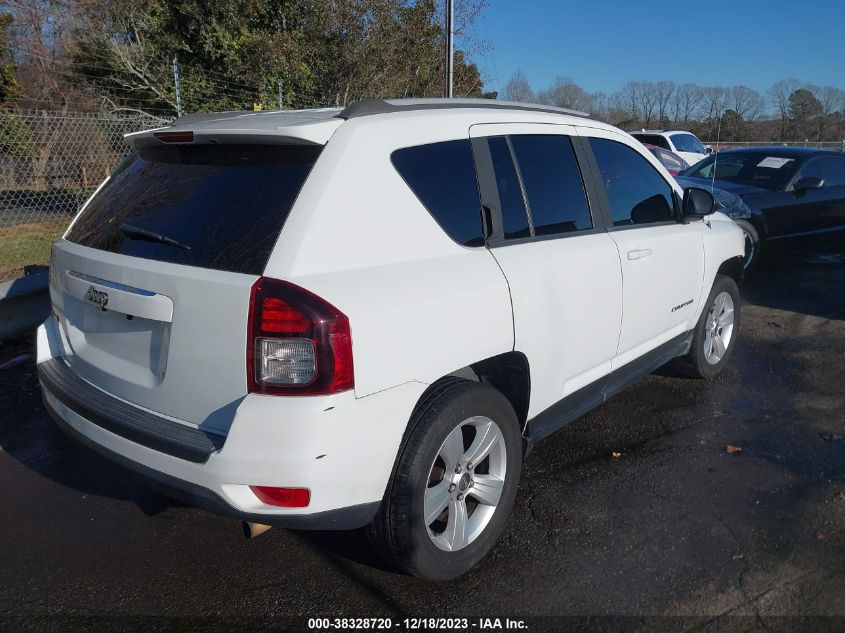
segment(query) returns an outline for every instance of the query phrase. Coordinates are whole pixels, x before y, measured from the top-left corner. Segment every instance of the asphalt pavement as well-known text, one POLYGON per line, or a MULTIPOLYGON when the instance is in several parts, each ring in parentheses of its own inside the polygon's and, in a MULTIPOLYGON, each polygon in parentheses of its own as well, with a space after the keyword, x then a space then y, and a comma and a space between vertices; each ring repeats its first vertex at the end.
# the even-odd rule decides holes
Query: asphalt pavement
MULTIPOLYGON (((529 629, 624 628, 650 630, 649 621, 680 630, 796 630, 797 623, 815 628, 845 625, 845 253, 831 253, 766 264, 751 274, 745 284, 741 337, 730 367, 713 383, 651 375, 542 443, 527 459, 514 513, 501 540, 479 567, 460 580, 435 585, 390 570, 371 553, 362 534, 306 533, 275 529, 251 542, 243 539, 239 522, 180 505, 152 491, 123 470, 70 442, 56 429, 44 411, 32 361, 0 373, 0 629, 29 630, 185 630, 214 628, 307 630, 307 617, 388 616, 397 622, 406 617, 457 616, 528 618, 529 629), (586 619, 558 620, 543 616, 579 616, 586 619)), ((29 339, 0 343, 0 361, 32 350, 29 339)))

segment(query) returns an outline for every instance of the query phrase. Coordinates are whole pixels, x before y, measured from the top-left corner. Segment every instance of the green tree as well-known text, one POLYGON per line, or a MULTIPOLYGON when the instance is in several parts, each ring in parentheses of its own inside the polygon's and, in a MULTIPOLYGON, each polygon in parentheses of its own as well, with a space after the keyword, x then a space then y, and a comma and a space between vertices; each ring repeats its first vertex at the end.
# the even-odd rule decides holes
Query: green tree
MULTIPOLYGON (((79 74, 115 107, 150 111, 175 109, 176 101, 171 62, 177 56, 181 67, 183 97, 186 110, 217 110, 250 108, 254 102, 275 108, 281 88, 283 105, 290 107, 344 104, 363 97, 437 96, 443 92, 443 30, 436 0, 340 0, 329 3, 322 0, 183 0, 87 0, 84 23, 96 26, 76 31, 73 51, 79 74)), ((459 50, 455 56, 456 95, 481 96, 483 87, 478 68, 459 50)), ((464 0, 465 15, 473 16, 472 8, 482 6, 483 0, 464 0)))
POLYGON ((812 134, 811 127, 813 119, 824 113, 822 104, 811 91, 805 88, 799 88, 790 95, 788 103, 788 113, 791 124, 791 129, 798 139, 812 134))
POLYGON ((8 30, 14 18, 10 13, 0 14, 0 107, 7 106, 15 100, 20 93, 20 85, 18 81, 16 67, 10 60, 8 45, 8 30))

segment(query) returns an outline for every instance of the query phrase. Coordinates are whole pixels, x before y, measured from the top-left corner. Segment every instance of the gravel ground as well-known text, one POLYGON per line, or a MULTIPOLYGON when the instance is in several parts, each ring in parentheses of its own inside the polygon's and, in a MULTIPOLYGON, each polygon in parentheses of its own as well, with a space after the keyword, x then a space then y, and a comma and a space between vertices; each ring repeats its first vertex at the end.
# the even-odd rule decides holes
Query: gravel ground
MULTIPOLYGON (((360 535, 274 531, 247 543, 237 522, 179 505, 149 490, 126 472, 67 441, 44 413, 32 363, 0 371, 0 628, 19 630, 185 629, 306 630, 306 617, 367 616, 476 616, 528 618, 529 630, 596 628, 608 630, 795 630, 845 627, 845 286, 845 255, 834 253, 765 265, 747 279, 741 339, 729 369, 712 383, 657 376, 644 378, 613 400, 539 445, 527 460, 515 511, 503 538, 481 565, 460 581, 432 585, 387 569, 373 556, 360 535)), ((0 360, 31 349, 27 339, 0 344, 0 360)))

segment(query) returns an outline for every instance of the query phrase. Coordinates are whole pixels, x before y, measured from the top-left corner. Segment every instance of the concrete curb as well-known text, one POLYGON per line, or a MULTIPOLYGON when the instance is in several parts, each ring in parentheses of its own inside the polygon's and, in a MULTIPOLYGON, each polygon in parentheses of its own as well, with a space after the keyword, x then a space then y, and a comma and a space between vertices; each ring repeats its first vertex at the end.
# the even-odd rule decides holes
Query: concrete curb
POLYGON ((50 312, 50 302, 48 289, 49 283, 49 272, 42 267, 38 267, 33 273, 10 281, 0 283, 0 339, 7 338, 37 326, 46 319, 50 312))

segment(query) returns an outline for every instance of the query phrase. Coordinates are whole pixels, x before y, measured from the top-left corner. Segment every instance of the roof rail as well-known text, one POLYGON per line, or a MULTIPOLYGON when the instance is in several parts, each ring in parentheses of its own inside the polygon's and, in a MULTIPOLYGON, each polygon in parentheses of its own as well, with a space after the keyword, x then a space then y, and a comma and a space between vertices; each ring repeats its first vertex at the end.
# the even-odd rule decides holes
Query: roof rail
POLYGON ((590 118, 590 114, 585 112, 545 105, 519 102, 501 101, 490 99, 450 98, 422 98, 418 99, 364 99, 350 104, 337 114, 338 118, 349 119, 372 115, 435 109, 448 109, 471 108, 519 110, 560 114, 590 118))

